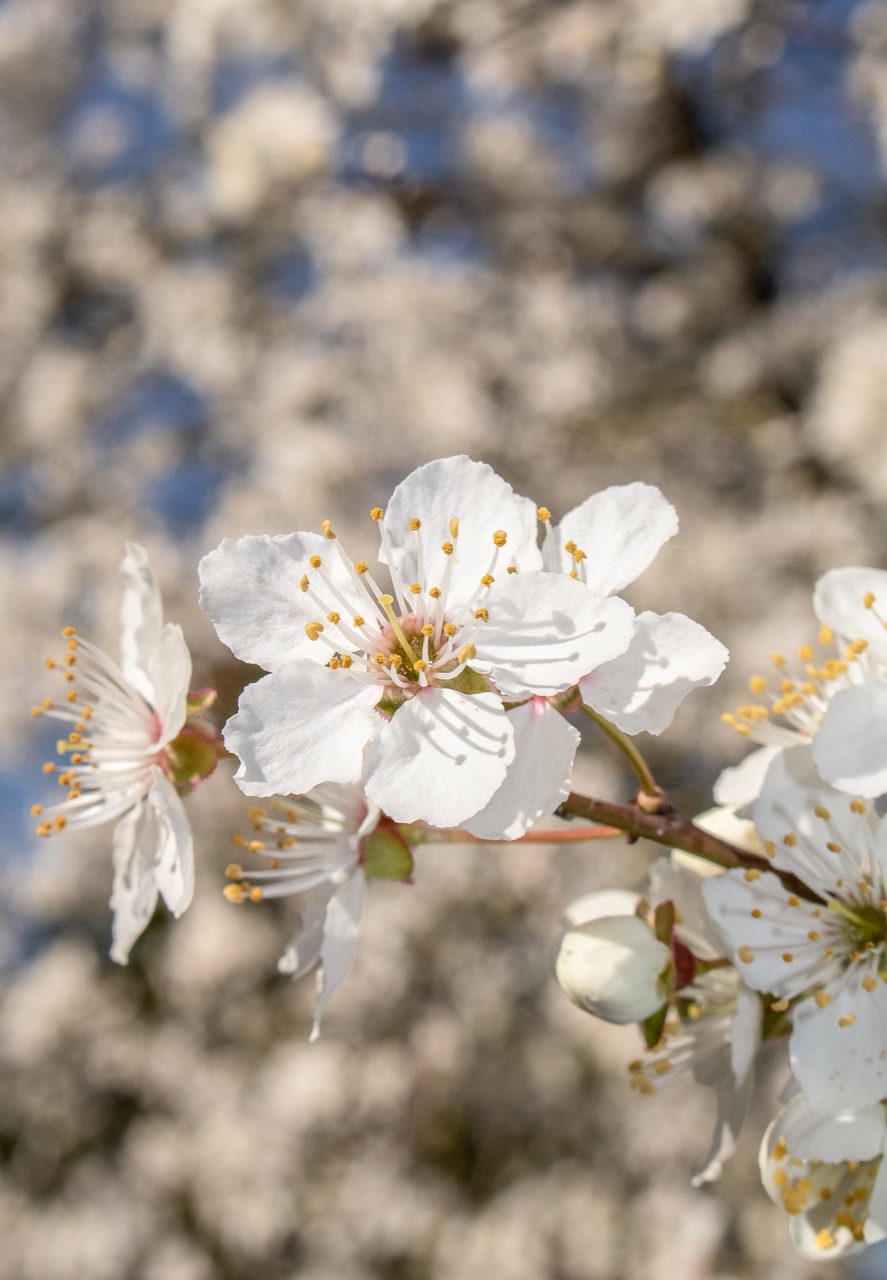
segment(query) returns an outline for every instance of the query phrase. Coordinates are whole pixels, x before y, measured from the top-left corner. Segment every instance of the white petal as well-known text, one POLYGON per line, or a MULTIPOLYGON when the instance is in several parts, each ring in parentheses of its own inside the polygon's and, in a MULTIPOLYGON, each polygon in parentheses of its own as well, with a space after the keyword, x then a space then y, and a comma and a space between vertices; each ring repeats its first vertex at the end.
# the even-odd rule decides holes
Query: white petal
POLYGON ((476 813, 501 785, 515 753, 513 728, 497 696, 490 693, 464 696, 452 690, 432 687, 420 692, 396 711, 390 723, 375 737, 369 749, 364 770, 364 784, 368 797, 397 822, 425 821, 436 827, 454 826, 476 813))
POLYGON ((751 1067, 760 1038, 761 1008, 758 998, 740 987, 737 1011, 731 1026, 731 1054, 738 1034, 744 1048, 748 1048, 749 1012, 753 1013, 757 1028, 754 1046, 745 1071, 737 1073, 735 1066, 724 1074, 717 1086, 717 1116, 710 1146, 704 1159, 691 1180, 694 1187, 717 1180, 721 1175, 725 1163, 734 1154, 738 1137, 746 1119, 753 1091, 754 1079, 751 1067))
POLYGON ((495 584, 486 602, 490 617, 477 639, 478 665, 490 664, 497 687, 508 698, 518 698, 527 694, 553 695, 576 683, 592 669, 625 651, 631 640, 634 614, 622 600, 600 597, 566 575, 533 572, 509 575, 495 584))
POLYGON ((153 689, 153 696, 150 700, 161 725, 161 733, 157 745, 164 745, 176 737, 187 719, 187 697, 190 686, 192 670, 191 656, 181 628, 178 624, 167 624, 163 629, 151 654, 147 661, 146 670, 153 689))
POLYGON ((887 792, 887 680, 873 680, 854 688, 839 690, 830 701, 822 723, 813 741, 813 758, 822 776, 840 790, 859 796, 874 797, 887 792))
POLYGON ((328 904, 325 919, 320 968, 318 972, 318 997, 315 1005, 313 1026, 310 1038, 313 1042, 319 1035, 321 1018, 335 990, 347 976, 354 963, 365 896, 366 879, 363 872, 358 868, 333 895, 328 904))
POLYGON ((756 800, 761 790, 768 769, 774 758, 784 748, 776 746, 763 746, 754 751, 737 765, 724 769, 715 783, 713 795, 717 804, 737 808, 742 808, 756 800))
POLYGON ((858 877, 878 829, 879 817, 871 805, 863 816, 852 812, 848 798, 823 784, 816 771, 809 747, 801 746, 782 750, 770 765, 760 797, 754 807, 755 824, 762 841, 772 841, 775 846, 774 864, 797 875, 816 892, 833 892, 837 876, 858 877), (828 841, 841 845, 842 852, 836 855, 827 848, 828 841), (816 815, 817 808, 829 813, 827 821, 816 815), (788 834, 796 842, 787 844, 784 837, 788 834))
POLYGON ((320 962, 328 903, 337 888, 334 882, 327 880, 304 895, 300 909, 299 926, 277 965, 278 971, 297 980, 320 962))
POLYGON ((581 681, 580 686, 585 702, 627 734, 643 732, 659 734, 669 725, 677 708, 687 693, 696 688, 712 684, 721 673, 729 656, 727 649, 703 627, 678 612, 662 615, 646 612, 637 616, 633 635, 628 649, 618 657, 602 665, 581 681))
POLYGON ((887 571, 862 567, 848 567, 829 571, 817 581, 814 592, 813 604, 817 617, 845 639, 866 639, 872 652, 881 662, 887 662, 887 634, 882 623, 887 615, 887 571), (865 598, 870 593, 875 596, 874 608, 865 608, 865 598))
POLYGON ((564 911, 560 923, 565 927, 573 927, 592 920, 620 915, 633 915, 641 898, 639 894, 617 888, 590 892, 573 901, 564 911))
MULTIPOLYGON (((601 595, 612 595, 631 582, 652 562, 661 546, 678 531, 677 513, 658 488, 638 481, 624 486, 613 486, 593 495, 567 515, 554 534, 559 547, 572 540, 587 555, 583 565, 587 586, 601 595)), ((564 562, 570 569, 573 565, 565 555, 564 562)))
POLYGON ((757 995, 741 984, 737 993, 736 1012, 731 1024, 731 1073, 738 1086, 751 1077, 755 1058, 762 1040, 762 1011, 761 1002, 757 995))
POLYGON ((835 1113, 868 1106, 887 1096, 887 984, 881 979, 870 993, 861 987, 861 980, 870 972, 877 976, 877 963, 871 966, 857 965, 850 966, 839 982, 827 987, 832 1002, 821 1009, 813 999, 804 1000, 794 1011, 790 1050, 792 1070, 809 1102, 818 1111, 835 1113), (841 1027, 841 1018, 853 1020, 841 1027))
POLYGON ((710 875, 722 873, 722 869, 697 857, 672 852, 670 856, 659 858, 651 867, 649 873, 649 897, 654 904, 669 900, 673 902, 680 915, 679 937, 698 955, 711 959, 724 955, 723 947, 713 930, 702 897, 702 884, 710 875))
POLYGON ((121 634, 120 639, 121 669, 128 680, 149 702, 154 703, 154 688, 147 674, 149 661, 160 639, 163 628, 162 602, 158 585, 144 548, 133 542, 127 542, 121 569, 124 585, 121 609, 121 634))
MULTIPOLYGON (((304 626, 310 621, 323 621, 328 635, 337 643, 342 639, 338 630, 319 616, 318 605, 299 587, 302 576, 307 573, 320 599, 326 600, 326 591, 307 561, 316 554, 323 557, 323 570, 347 600, 351 613, 366 612, 359 605, 359 596, 334 544, 321 535, 308 532, 274 536, 249 536, 236 540, 224 539, 220 546, 202 559, 199 568, 201 607, 210 615, 220 639, 241 659, 272 671, 295 658, 302 657, 324 664, 330 656, 327 647, 307 639, 304 626)), ((328 609, 345 610, 339 601, 331 598, 328 609)), ((353 646, 342 641, 341 648, 350 650, 353 646)))
POLYGON ((322 782, 350 782, 361 770, 365 743, 385 723, 373 709, 380 695, 378 686, 359 683, 341 670, 336 672, 303 659, 288 664, 246 688, 241 695, 237 714, 228 721, 224 734, 226 746, 241 759, 234 779, 247 795, 303 794, 322 782))
POLYGON ((194 887, 194 861, 192 832, 184 807, 172 783, 158 767, 152 769, 153 783, 147 797, 147 803, 151 805, 156 815, 155 882, 166 904, 175 917, 179 917, 191 903, 194 887))
POLYGON ((781 1131, 791 1156, 805 1161, 818 1160, 836 1164, 846 1160, 868 1160, 880 1155, 886 1138, 884 1108, 879 1105, 836 1114, 822 1114, 813 1110, 804 1094, 796 1094, 785 1109, 781 1131))
POLYGON ((750 882, 743 871, 730 871, 703 881, 702 895, 712 923, 727 945, 742 978, 753 989, 791 998, 814 986, 821 985, 829 964, 824 958, 824 942, 818 938, 831 924, 829 914, 823 909, 820 917, 812 916, 816 904, 801 899, 789 904, 789 893, 775 876, 765 872, 750 882), (753 910, 762 913, 755 918, 753 910))
POLYGON ((515 755, 503 783, 485 807, 461 826, 482 839, 509 840, 518 838, 543 816, 551 815, 569 793, 573 762, 581 738, 579 732, 544 699, 534 698, 507 713, 514 729, 515 755))
POLYGON ((484 463, 474 461, 463 455, 433 461, 416 469, 393 492, 384 517, 385 529, 393 548, 397 570, 406 584, 417 579, 417 536, 422 537, 425 566, 425 582, 433 587, 442 581, 447 557, 440 551, 441 543, 451 540, 450 521, 455 518, 460 521, 449 595, 458 602, 471 595, 489 568, 495 548, 492 539, 495 532, 504 531, 508 540, 499 557, 503 569, 515 559, 526 569, 541 568, 542 560, 537 545, 537 521, 535 504, 527 498, 516 495, 509 484, 484 463), (419 535, 409 529, 409 522, 416 517, 423 522, 419 535))
POLYGON ((127 962, 131 947, 150 921, 158 896, 154 873, 157 831, 156 811, 145 802, 140 802, 122 817, 114 831, 113 850, 114 878, 110 906, 114 913, 111 958, 120 965, 127 962))

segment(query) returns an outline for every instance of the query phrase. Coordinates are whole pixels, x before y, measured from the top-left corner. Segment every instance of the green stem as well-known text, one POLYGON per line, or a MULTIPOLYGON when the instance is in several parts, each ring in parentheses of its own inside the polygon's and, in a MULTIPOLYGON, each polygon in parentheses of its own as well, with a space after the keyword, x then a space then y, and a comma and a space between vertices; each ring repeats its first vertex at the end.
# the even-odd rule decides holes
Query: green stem
POLYGON ((625 755, 637 777, 642 791, 652 798, 657 799, 662 796, 662 791, 657 785, 648 764, 632 740, 588 705, 583 704, 582 710, 597 724, 610 739, 625 755))

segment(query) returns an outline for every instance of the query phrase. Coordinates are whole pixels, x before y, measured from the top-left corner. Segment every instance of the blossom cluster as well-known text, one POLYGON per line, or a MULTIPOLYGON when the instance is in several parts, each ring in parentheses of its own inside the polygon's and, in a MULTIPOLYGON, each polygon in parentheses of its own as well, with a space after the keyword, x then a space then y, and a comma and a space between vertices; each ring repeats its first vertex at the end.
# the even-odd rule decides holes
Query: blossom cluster
POLYGON ((887 573, 867 568, 833 569, 816 585, 817 643, 801 646, 796 663, 772 654, 773 677, 751 676, 752 702, 723 718, 759 748, 718 780, 715 808, 691 824, 668 805, 632 737, 664 732, 686 694, 716 681, 728 652, 703 626, 679 613, 636 612, 621 595, 677 530, 677 514, 657 488, 638 482, 598 491, 555 523, 548 509, 517 493, 488 466, 463 456, 428 462, 399 483, 386 506, 370 510, 376 557, 353 558, 328 519, 319 530, 226 539, 199 564, 200 600, 225 646, 267 673, 244 689, 222 736, 209 720, 213 690, 190 691, 192 661, 179 626, 164 622, 157 582, 139 545, 125 548, 119 664, 67 626, 65 655, 46 664, 64 683, 63 696, 34 704, 34 715, 63 723, 56 759, 43 768, 66 792, 61 803, 32 807, 40 836, 114 820, 111 956, 123 964, 161 897, 175 917, 190 905, 194 884, 193 843, 183 800, 228 755, 238 760, 234 781, 252 799, 223 891, 235 905, 293 895, 299 921, 277 967, 295 979, 314 969, 318 986, 312 1040, 331 998, 354 964, 369 880, 412 881, 416 853, 433 841, 539 839, 539 821, 583 814, 676 847, 652 866, 644 895, 616 889, 585 896, 567 909, 554 968, 568 998, 595 1017, 640 1027, 641 1052, 629 1065, 629 1085, 643 1097, 685 1070, 718 1092, 715 1132, 693 1181, 714 1181, 734 1149, 754 1092, 756 1062, 764 1045, 788 1045, 785 1103, 762 1139, 763 1187, 787 1214, 795 1247, 817 1260, 851 1252, 887 1235, 887 1174, 880 1173, 887 1132, 887 826, 877 802, 887 789, 887 573), (594 801, 571 792, 581 715, 605 733, 633 767, 641 790, 628 807, 594 801))

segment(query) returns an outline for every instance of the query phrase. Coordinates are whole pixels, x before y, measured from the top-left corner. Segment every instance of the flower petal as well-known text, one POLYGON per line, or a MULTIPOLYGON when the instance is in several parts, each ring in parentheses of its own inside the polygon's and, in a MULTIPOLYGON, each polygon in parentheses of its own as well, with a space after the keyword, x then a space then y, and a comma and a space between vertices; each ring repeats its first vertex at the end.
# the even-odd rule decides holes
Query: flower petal
POLYGON ((384 517, 384 528, 393 550, 396 568, 403 582, 418 580, 417 533, 409 529, 411 519, 420 518, 425 570, 424 581, 431 585, 439 585, 443 578, 447 558, 440 549, 443 542, 451 540, 450 521, 458 518, 459 527, 449 595, 460 602, 471 595, 490 566, 494 551, 493 534, 502 530, 508 537, 502 553, 506 565, 517 559, 523 568, 541 568, 542 560, 537 545, 536 506, 530 499, 516 495, 510 485, 485 464, 461 455, 430 462, 412 472, 394 489, 384 517))
POLYGON ((355 958, 365 896, 366 878, 358 868, 330 899, 326 910, 318 982, 318 997, 315 1005, 313 1026, 310 1038, 312 1042, 319 1037, 321 1018, 334 992, 350 972, 355 958))
POLYGON ((734 1154, 738 1137, 746 1119, 753 1091, 754 1079, 753 1065, 761 1040, 761 1003, 757 996, 741 985, 737 993, 737 1009, 731 1023, 730 1040, 730 1070, 726 1072, 717 1085, 717 1116, 710 1147, 704 1159, 691 1180, 694 1186, 717 1180, 722 1173, 724 1164, 734 1154))
POLYGON ((152 770, 153 783, 146 799, 156 814, 156 842, 154 848, 154 870, 155 882, 168 908, 178 918, 190 904, 194 889, 194 861, 192 832, 184 807, 172 783, 156 765, 152 770))
MULTIPOLYGON (((326 599, 326 591, 307 561, 313 554, 323 557, 323 571, 346 600, 352 613, 359 613, 359 595, 334 543, 317 533, 296 533, 274 536, 247 536, 237 540, 226 539, 199 562, 200 605, 210 616, 220 638, 238 658, 273 671, 294 658, 305 657, 324 664, 330 656, 327 648, 309 640, 304 632, 307 623, 321 620, 319 607, 300 586, 301 576, 307 572, 321 599, 326 599)), ((329 637, 346 650, 354 647, 344 641, 335 627, 325 622, 329 637)), ((341 607, 341 602, 330 598, 329 609, 341 607)))
POLYGON ((630 643, 634 614, 629 605, 618 599, 600 597, 566 575, 532 572, 509 575, 494 585, 485 604, 490 614, 477 639, 478 665, 488 665, 499 690, 506 698, 519 698, 528 694, 553 695, 570 687, 598 665, 624 652, 630 643))
POLYGON ((506 713, 514 729, 515 757, 508 769, 505 780, 487 804, 462 826, 474 835, 490 840, 512 840, 522 835, 540 818, 552 814, 569 793, 573 762, 581 738, 579 732, 543 698, 534 698, 506 713))
POLYGON ((127 541, 121 569, 124 585, 121 609, 121 633, 120 637, 121 669, 129 682, 153 705, 154 699, 153 685, 147 675, 148 665, 163 630, 162 602, 158 585, 144 548, 136 543, 127 541))
POLYGON ((775 757, 784 748, 777 746, 768 745, 753 751, 738 764, 724 769, 719 776, 715 784, 713 795, 718 805, 741 809, 756 800, 760 793, 767 771, 775 757))
POLYGON ((887 792, 887 680, 871 680, 860 686, 838 691, 829 702, 823 721, 813 741, 813 758, 822 776, 840 790, 859 796, 874 797, 887 792))
POLYGON ((721 673, 729 656, 727 649, 702 626, 679 613, 661 615, 645 612, 637 616, 629 648, 618 657, 600 666, 579 683, 584 701, 623 731, 630 734, 645 732, 658 735, 670 724, 676 710, 687 693, 696 688, 712 684, 721 673))
POLYGON ((110 906, 114 914, 110 957, 119 964, 126 964, 132 945, 148 924, 155 908, 158 895, 154 874, 157 830, 156 811, 143 801, 125 813, 115 828, 113 844, 114 878, 110 906))
POLYGON ((872 1160, 881 1153, 886 1137, 884 1108, 879 1105, 836 1114, 824 1114, 814 1111, 804 1093, 797 1093, 785 1109, 781 1131, 791 1156, 805 1161, 818 1160, 835 1163, 847 1160, 872 1160))
POLYGON ((877 976, 877 959, 876 955, 870 964, 852 964, 839 979, 827 988, 830 1002, 822 1008, 812 999, 804 1000, 794 1011, 790 1050, 792 1070, 811 1106, 819 1112, 834 1113, 870 1106, 887 1095, 887 983, 877 976), (875 985, 870 992, 862 986, 862 979, 875 978, 875 985))
POLYGON ((322 782, 349 782, 360 772, 365 744, 385 723, 373 709, 380 695, 378 686, 361 684, 346 675, 304 659, 291 662, 246 688, 241 695, 238 712, 226 724, 224 736, 227 747, 241 759, 234 779, 247 795, 303 794, 322 782))
POLYGON ((560 924, 566 928, 574 927, 593 920, 621 915, 634 915, 638 904, 642 900, 639 894, 626 890, 608 889, 588 892, 570 903, 561 916, 560 924))
POLYGON ((364 783, 367 796, 397 822, 425 821, 436 827, 458 825, 485 805, 502 783, 515 754, 514 729, 497 696, 491 692, 465 696, 450 689, 429 686, 400 707, 370 745, 364 769, 364 783))
MULTIPOLYGON (((612 595, 632 581, 652 562, 661 546, 678 531, 677 513, 658 488, 638 481, 624 486, 612 486, 593 495, 564 517, 554 535, 559 546, 570 540, 587 554, 583 565, 586 585, 600 595, 612 595)), ((565 554, 564 563, 570 570, 574 567, 572 560, 565 554)))
POLYGON ((150 702, 157 715, 161 728, 158 746, 164 745, 177 736, 187 717, 187 697, 190 686, 192 667, 191 656, 181 628, 178 624, 165 624, 145 667, 153 689, 153 695, 150 702))
POLYGON ((818 618, 846 640, 865 639, 880 662, 887 662, 887 634, 883 626, 887 604, 887 571, 863 567, 846 567, 829 571, 818 580, 814 589, 813 606, 818 618), (874 608, 866 608, 865 601, 869 595, 874 597, 874 608))
POLYGON ((278 971, 296 980, 313 968, 320 960, 328 904, 336 889, 335 881, 326 880, 305 894, 301 904, 298 929, 277 964, 278 971))

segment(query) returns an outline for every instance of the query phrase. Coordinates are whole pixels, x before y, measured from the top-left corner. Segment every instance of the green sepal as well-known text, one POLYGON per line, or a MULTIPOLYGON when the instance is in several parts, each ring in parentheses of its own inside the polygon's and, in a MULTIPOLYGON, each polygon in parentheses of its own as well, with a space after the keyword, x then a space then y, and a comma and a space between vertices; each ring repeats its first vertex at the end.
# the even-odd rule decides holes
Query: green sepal
POLYGON ((658 940, 667 946, 671 945, 676 915, 675 907, 672 901, 667 900, 656 906, 654 913, 654 932, 658 940))
POLYGON ((667 1002, 651 1015, 641 1024, 647 1048, 652 1049, 661 1041, 668 1012, 668 1004, 667 1002))
POLYGON ((489 679, 467 666, 455 679, 444 682, 444 687, 466 695, 489 692, 490 686, 489 679))
POLYGON ((388 828, 380 826, 362 840, 361 848, 364 870, 368 877, 401 881, 408 880, 412 874, 414 863, 411 851, 396 828, 388 828))
POLYGON ((166 748, 166 766, 171 779, 181 793, 185 793, 210 776, 216 767, 222 745, 219 737, 202 726, 186 723, 178 735, 166 748))

